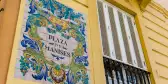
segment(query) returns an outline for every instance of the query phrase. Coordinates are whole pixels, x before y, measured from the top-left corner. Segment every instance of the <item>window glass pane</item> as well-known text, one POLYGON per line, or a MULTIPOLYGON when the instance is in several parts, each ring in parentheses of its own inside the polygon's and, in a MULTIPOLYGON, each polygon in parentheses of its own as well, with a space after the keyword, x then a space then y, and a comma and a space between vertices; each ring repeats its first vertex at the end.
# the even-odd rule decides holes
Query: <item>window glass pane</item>
POLYGON ((124 21, 122 13, 118 11, 119 19, 122 33, 123 37, 124 44, 127 58, 128 63, 132 64, 132 60, 130 52, 129 43, 128 45, 128 40, 125 28, 124 21))
POLYGON ((118 36, 117 30, 116 27, 116 23, 114 19, 114 15, 113 8, 108 6, 109 15, 111 28, 112 32, 112 36, 113 38, 115 51, 116 55, 116 59, 121 60, 122 60, 120 46, 118 36))
POLYGON ((98 1, 98 9, 99 17, 100 27, 102 40, 103 50, 103 54, 107 56, 110 56, 109 47, 108 41, 106 28, 105 21, 104 13, 103 8, 103 3, 100 1, 98 1))
POLYGON ((131 34, 132 39, 135 52, 138 65, 138 67, 142 67, 140 68, 144 67, 142 66, 142 62, 140 57, 140 53, 138 49, 138 45, 136 41, 136 38, 135 34, 134 29, 131 18, 128 16, 127 15, 127 19, 128 21, 129 27, 131 34))

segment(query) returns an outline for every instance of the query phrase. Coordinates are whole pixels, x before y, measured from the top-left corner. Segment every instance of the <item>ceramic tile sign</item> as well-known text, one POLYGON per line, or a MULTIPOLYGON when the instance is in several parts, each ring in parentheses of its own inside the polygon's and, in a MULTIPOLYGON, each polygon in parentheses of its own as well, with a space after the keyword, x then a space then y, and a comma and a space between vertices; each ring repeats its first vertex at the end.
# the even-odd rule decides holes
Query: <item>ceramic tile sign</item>
POLYGON ((26 81, 32 81, 41 83, 46 84, 89 84, 88 54, 87 50, 86 35, 86 17, 85 15, 74 10, 60 3, 55 0, 27 0, 26 3, 24 11, 24 19, 22 25, 22 30, 21 37, 19 45, 18 54, 16 65, 15 74, 15 78, 19 78, 26 81))

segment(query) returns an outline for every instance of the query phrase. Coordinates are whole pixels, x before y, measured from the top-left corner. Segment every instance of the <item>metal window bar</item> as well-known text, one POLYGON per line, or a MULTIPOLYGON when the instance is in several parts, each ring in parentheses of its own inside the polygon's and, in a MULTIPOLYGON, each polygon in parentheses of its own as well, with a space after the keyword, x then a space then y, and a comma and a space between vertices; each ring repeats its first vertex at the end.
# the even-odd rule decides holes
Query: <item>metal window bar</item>
POLYGON ((108 72, 109 68, 108 70, 108 66, 107 62, 108 64, 108 59, 106 59, 105 61, 104 59, 104 63, 105 67, 104 65, 105 71, 106 83, 107 84, 109 84, 108 77, 108 72))
POLYGON ((109 84, 110 84, 108 78, 109 80, 108 76, 112 77, 111 78, 111 83, 114 84, 113 70, 113 66, 110 65, 113 65, 110 61, 109 59, 105 59, 104 61, 104 65, 107 65, 103 67, 105 67, 106 79, 106 83, 109 84))
MULTIPOLYGON (((106 80, 106 84, 109 84, 108 77, 108 73, 105 73, 106 80)), ((104 71, 107 72, 107 70, 104 71)))
MULTIPOLYGON (((140 79, 141 83, 141 84, 145 84, 144 83, 143 79, 140 72, 138 75, 140 79)), ((139 72, 139 71, 138 70, 138 72, 139 72)))
MULTIPOLYGON (((129 81, 128 72, 129 71, 125 70, 126 74, 127 82, 127 84, 129 84, 129 81)), ((124 68, 126 69, 128 67, 124 68)))
POLYGON ((148 83, 149 84, 150 84, 149 75, 149 73, 147 72, 145 72, 145 75, 147 79, 148 83))
POLYGON ((130 75, 129 73, 130 79, 131 84, 134 84, 134 81, 131 71, 129 71, 130 75))
POLYGON ((106 81, 107 79, 106 84, 109 84, 108 77, 108 75, 106 75, 106 81))
POLYGON ((120 74, 122 82, 122 84, 125 84, 124 79, 124 77, 122 71, 122 65, 120 65, 120 74))
POLYGON ((144 81, 144 84, 146 84, 146 80, 144 75, 142 71, 141 70, 141 75, 144 81))
POLYGON ((133 71, 133 72, 136 82, 135 84, 138 84, 138 79, 136 75, 136 70, 133 71))
POLYGON ((135 75, 135 69, 131 67, 131 74, 132 78, 133 82, 132 80, 133 84, 137 84, 137 79, 135 75))
POLYGON ((132 66, 130 66, 126 64, 124 64, 120 62, 104 57, 103 60, 104 60, 104 64, 106 79, 106 84, 150 84, 149 76, 150 74, 149 72, 142 70, 132 66), (125 71, 125 75, 124 74, 122 71, 123 70, 125 71), (110 75, 110 79, 108 78, 110 75), (116 80, 115 82, 115 78, 116 76, 116 80), (114 71, 115 73, 112 72, 114 71), (124 69, 122 69, 123 67, 124 69), (127 76, 125 77, 123 76, 127 76), (127 82, 124 82, 125 81, 127 82))
POLYGON ((122 82, 122 84, 126 84, 124 83, 124 79, 122 69, 122 64, 117 62, 116 64, 115 62, 116 66, 115 66, 119 75, 119 80, 123 81, 122 82))
MULTIPOLYGON (((110 71, 111 71, 112 84, 114 84, 114 75, 113 72, 114 72, 114 67, 113 66, 114 64, 113 63, 115 63, 112 61, 109 64, 111 64, 109 65, 111 70, 110 71), (111 66, 112 65, 112 66, 111 66)), ((109 60, 110 61, 110 60, 109 60)))
POLYGON ((141 84, 140 80, 137 74, 137 71, 139 70, 135 69, 134 71, 134 75, 135 75, 137 82, 136 80, 136 84, 141 84))
POLYGON ((135 84, 135 83, 132 72, 133 71, 131 67, 129 69, 131 70, 129 70, 131 78, 131 83, 134 84, 135 84))
POLYGON ((142 82, 139 77, 137 73, 136 72, 136 76, 138 80, 138 83, 136 84, 142 84, 142 82))
POLYGON ((115 67, 116 78, 117 80, 117 84, 120 84, 120 82, 119 79, 120 81, 118 72, 115 67))

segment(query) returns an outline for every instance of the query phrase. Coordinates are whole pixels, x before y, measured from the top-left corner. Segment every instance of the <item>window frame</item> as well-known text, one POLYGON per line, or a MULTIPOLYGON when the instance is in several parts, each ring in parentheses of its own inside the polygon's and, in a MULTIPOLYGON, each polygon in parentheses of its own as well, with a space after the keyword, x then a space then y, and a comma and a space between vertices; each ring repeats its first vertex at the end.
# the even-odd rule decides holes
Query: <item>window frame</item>
MULTIPOLYGON (((122 52, 122 58, 124 58, 124 61, 123 61, 116 59, 116 55, 114 50, 115 50, 113 43, 114 43, 113 40, 112 35, 110 35, 113 33, 111 32, 112 33, 111 34, 107 34, 108 35, 110 36, 107 36, 108 43, 110 47, 109 48, 110 56, 104 55, 103 50, 102 48, 102 53, 103 57, 104 57, 117 61, 130 66, 146 71, 147 71, 147 68, 145 59, 144 55, 145 56, 143 52, 143 50, 140 39, 137 28, 135 22, 135 16, 132 15, 125 11, 124 11, 118 7, 117 7, 110 3, 106 1, 102 0, 97 0, 97 2, 100 1, 103 5, 103 11, 106 11, 104 12, 104 16, 106 28, 107 29, 105 30, 109 33, 110 31, 107 31, 107 30, 111 30, 111 27, 109 17, 108 7, 107 9, 108 5, 109 6, 116 10, 119 10, 115 12, 117 13, 118 11, 121 12, 122 12, 123 19, 124 21, 124 25, 126 25, 125 27, 128 27, 127 29, 125 28, 128 33, 129 31, 129 34, 127 34, 127 38, 130 38, 130 40, 128 40, 129 46, 131 46, 132 49, 130 49, 131 56, 132 57, 130 58, 135 60, 135 64, 133 61, 134 64, 129 64, 126 59, 127 59, 125 49, 124 43, 122 42, 119 43, 123 43, 119 45, 121 46, 122 44, 122 49, 124 49, 120 52, 122 52), (137 65, 138 64, 137 61, 135 54, 135 51, 134 50, 132 41, 130 41, 133 40, 131 38, 129 27, 128 26, 128 20, 125 24, 125 20, 127 19, 124 19, 125 14, 126 15, 129 16, 131 19, 132 24, 133 24, 136 40, 137 43, 140 56, 140 60, 142 61, 142 68, 137 65), (104 7, 106 4, 106 10, 104 7), (110 27, 109 29, 107 28, 110 27), (126 56, 123 56, 124 55, 126 56)), ((121 37, 123 41, 123 37, 121 31, 118 29, 122 29, 121 28, 119 20, 118 14, 115 14, 118 16, 115 18, 115 22, 116 21, 118 17, 118 21, 116 22, 120 25, 115 25, 118 26, 117 31, 120 31, 120 39, 121 37)), ((100 25, 99 25, 99 29, 101 42, 101 47, 103 47, 102 40, 100 25)), ((98 4, 96 3, 97 4, 97 8, 98 22, 100 24, 99 17, 98 8, 98 4)))

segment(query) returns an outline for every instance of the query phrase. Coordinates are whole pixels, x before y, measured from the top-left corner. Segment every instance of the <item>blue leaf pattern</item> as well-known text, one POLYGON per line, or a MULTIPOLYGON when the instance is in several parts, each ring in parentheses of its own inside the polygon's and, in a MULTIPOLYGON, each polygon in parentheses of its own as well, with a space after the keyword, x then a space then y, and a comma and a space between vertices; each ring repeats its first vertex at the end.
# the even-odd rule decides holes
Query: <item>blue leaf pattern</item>
POLYGON ((29 38, 25 35, 23 35, 23 39, 24 38, 21 42, 22 47, 26 47, 25 48, 29 47, 33 49, 38 52, 40 51, 38 45, 36 44, 38 43, 33 40, 29 38))

